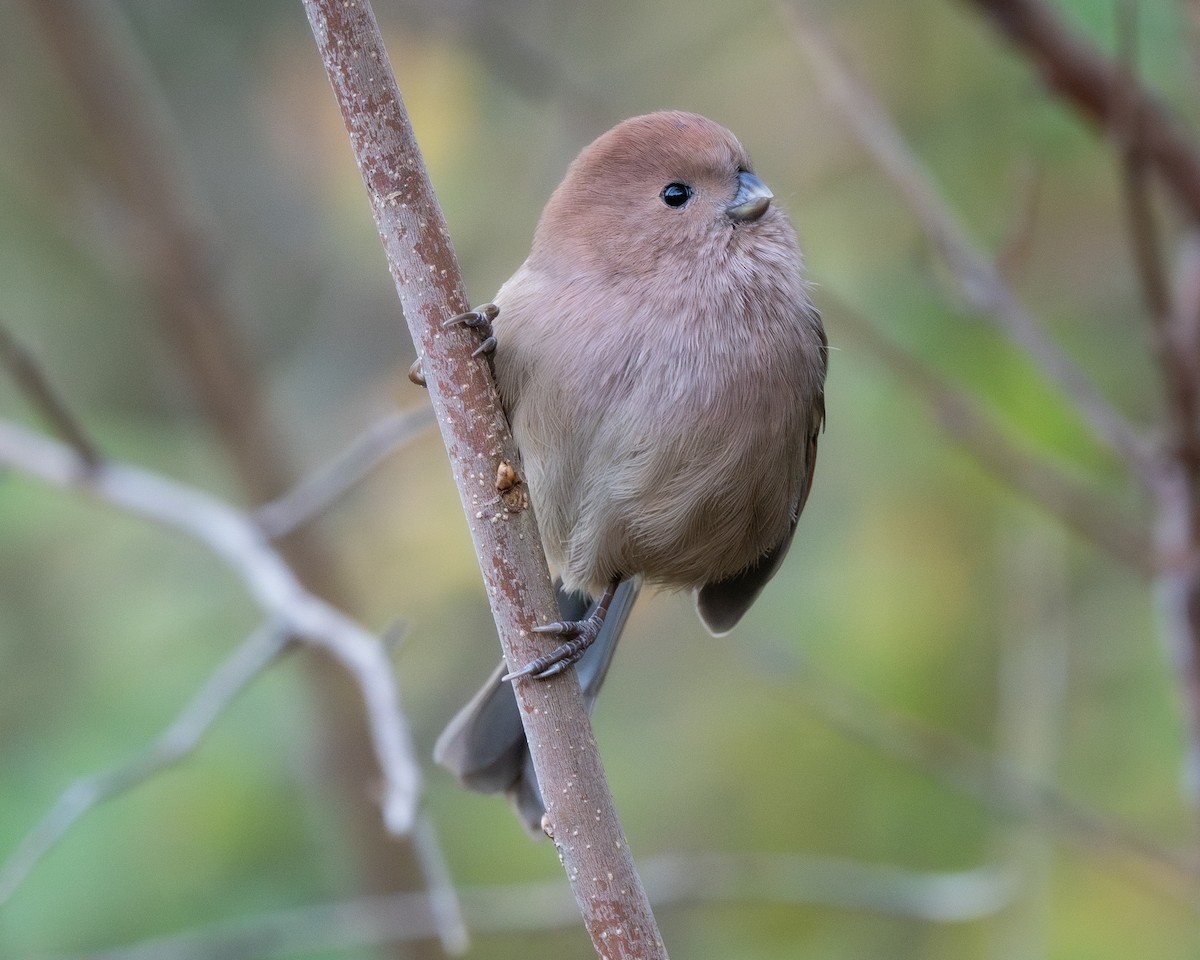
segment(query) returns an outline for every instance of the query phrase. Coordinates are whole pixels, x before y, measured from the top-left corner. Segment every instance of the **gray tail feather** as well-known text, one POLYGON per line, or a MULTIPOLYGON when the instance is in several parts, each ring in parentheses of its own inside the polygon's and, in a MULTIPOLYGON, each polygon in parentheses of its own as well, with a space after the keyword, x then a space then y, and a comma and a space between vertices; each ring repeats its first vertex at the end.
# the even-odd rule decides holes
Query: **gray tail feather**
MULTIPOLYGON (((545 808, 535 775, 512 685, 499 681, 509 667, 502 661, 486 683, 449 723, 436 742, 433 754, 435 761, 452 772, 467 788, 481 792, 506 792, 520 821, 533 836, 541 836, 541 823, 545 808)), ((616 646, 641 587, 638 580, 623 581, 616 591, 598 637, 574 667, 590 714, 608 671, 616 646)), ((556 582, 556 593, 563 621, 584 619, 595 606, 579 595, 564 592, 560 582, 556 582)))

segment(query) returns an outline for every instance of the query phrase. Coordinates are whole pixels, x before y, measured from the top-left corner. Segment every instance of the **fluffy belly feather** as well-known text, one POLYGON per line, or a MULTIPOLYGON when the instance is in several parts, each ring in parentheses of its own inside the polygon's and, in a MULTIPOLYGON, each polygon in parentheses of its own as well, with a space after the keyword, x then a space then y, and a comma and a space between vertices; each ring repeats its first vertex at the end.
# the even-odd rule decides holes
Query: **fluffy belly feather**
POLYGON ((734 575, 783 540, 789 530, 802 463, 799 459, 804 429, 799 408, 791 417, 762 417, 757 425, 732 424, 720 416, 696 416, 690 423, 654 424, 657 432, 643 443, 631 442, 630 428, 620 429, 611 417, 596 426, 585 443, 576 429, 560 435, 527 423, 517 432, 548 557, 569 588, 596 594, 613 578, 635 576, 669 587, 690 588, 734 575), (566 450, 585 451, 584 456, 571 456, 566 450))

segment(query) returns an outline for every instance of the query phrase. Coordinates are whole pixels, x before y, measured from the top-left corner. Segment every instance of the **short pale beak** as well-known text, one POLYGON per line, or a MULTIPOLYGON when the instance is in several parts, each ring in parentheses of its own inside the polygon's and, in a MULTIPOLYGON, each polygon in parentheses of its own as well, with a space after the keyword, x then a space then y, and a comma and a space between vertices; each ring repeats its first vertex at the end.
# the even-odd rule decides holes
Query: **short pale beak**
POLYGON ((738 174, 738 190, 730 206, 726 208, 727 217, 736 222, 750 222, 758 220, 765 214, 773 197, 773 192, 757 177, 746 170, 738 174))

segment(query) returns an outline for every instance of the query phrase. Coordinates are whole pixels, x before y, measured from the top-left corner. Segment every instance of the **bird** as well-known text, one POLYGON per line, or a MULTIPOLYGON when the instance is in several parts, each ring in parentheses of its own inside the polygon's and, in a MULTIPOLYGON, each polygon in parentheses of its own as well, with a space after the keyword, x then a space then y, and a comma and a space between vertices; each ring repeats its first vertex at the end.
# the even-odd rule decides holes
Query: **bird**
POLYGON ((472 790, 507 793, 519 819, 535 836, 545 811, 509 680, 522 675, 545 679, 573 664, 591 710, 634 602, 643 585, 692 592, 700 620, 713 635, 725 635, 735 626, 782 564, 811 491, 819 436, 824 427, 828 343, 819 313, 813 303, 795 230, 733 133, 696 113, 670 110, 629 118, 601 135, 578 154, 541 213, 528 256, 487 307, 449 319, 479 329, 516 442, 549 564, 555 572, 562 620, 536 628, 564 638, 553 653, 510 671, 504 662, 438 738, 433 756, 472 790))

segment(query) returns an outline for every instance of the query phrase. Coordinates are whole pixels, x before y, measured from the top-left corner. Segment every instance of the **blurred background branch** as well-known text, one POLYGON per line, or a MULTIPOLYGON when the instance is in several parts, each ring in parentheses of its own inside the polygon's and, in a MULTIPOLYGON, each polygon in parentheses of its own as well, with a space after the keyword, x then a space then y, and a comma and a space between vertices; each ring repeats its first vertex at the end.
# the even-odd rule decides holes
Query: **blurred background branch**
MULTIPOLYGON (((276 417, 269 411, 259 373, 244 341, 243 321, 229 296, 229 261, 221 236, 224 226, 212 212, 197 181, 170 106, 119 5, 76 0, 45 4, 30 0, 26 5, 103 155, 113 194, 135 223, 137 259, 155 299, 157 328, 235 471, 244 492, 254 504, 271 500, 293 486, 295 476, 276 417)), ((327 769, 318 782, 336 794, 339 816, 355 849, 364 890, 418 887, 422 881, 418 855, 384 831, 368 788, 379 774, 352 687, 317 654, 309 666, 313 691, 324 711, 316 754, 327 769)), ((304 527, 279 545, 286 561, 311 591, 344 610, 360 605, 339 568, 334 551, 315 527, 304 527)))
POLYGON ((1016 443, 980 408, 977 399, 937 375, 934 371, 879 332, 873 325, 833 297, 842 330, 852 342, 878 360, 889 373, 928 404, 932 418, 953 441, 962 446, 985 471, 1037 505, 1114 558, 1149 578, 1155 571, 1157 562, 1153 543, 1134 518, 1126 515, 1126 509, 1089 489, 1085 483, 1016 443))
POLYGON ((320 649, 344 667, 360 690, 374 751, 384 777, 382 812, 386 827, 397 836, 413 833, 436 908, 438 938, 450 948, 461 949, 467 941, 457 903, 445 882, 437 841, 427 823, 416 824, 421 772, 382 643, 340 612, 306 591, 250 519, 211 497, 134 467, 107 460, 92 468, 71 448, 0 420, 0 463, 59 487, 75 489, 199 540, 238 574, 270 620, 217 669, 205 687, 163 735, 140 756, 109 771, 75 782, 0 868, 0 906, 9 899, 24 877, 77 819, 108 798, 141 783, 190 752, 236 694, 280 652, 289 637, 320 649))
POLYGON ((1164 446, 1151 479, 1158 516, 1158 541, 1162 558, 1159 591, 1164 630, 1174 657, 1188 717, 1189 747, 1187 774, 1194 804, 1200 807, 1200 360, 1197 352, 1200 303, 1188 301, 1189 281, 1169 282, 1144 177, 1152 169, 1175 200, 1174 209, 1190 222, 1177 268, 1185 276, 1195 269, 1188 263, 1200 214, 1200 146, 1175 115, 1140 85, 1136 55, 1138 4, 1119 4, 1117 39, 1121 59, 1106 56, 1072 31, 1044 0, 975 0, 997 28, 1006 34, 1039 71, 1049 88, 1106 133, 1122 156, 1123 185, 1132 247, 1164 396, 1163 427, 1164 446), (1173 304, 1168 296, 1173 290, 1182 295, 1173 304))
POLYGON ((798 42, 813 66, 823 92, 903 198, 951 272, 965 304, 999 326, 1075 404, 1085 422, 1129 463, 1138 478, 1149 487, 1155 480, 1153 453, 1142 437, 1144 432, 1122 416, 1068 356, 1044 334, 1042 328, 1020 303, 993 260, 983 253, 966 231, 899 132, 879 100, 854 73, 819 20, 808 13, 802 0, 794 0, 787 6, 798 42))
POLYGON ((287 493, 257 508, 253 513, 253 519, 268 538, 274 540, 285 537, 329 509, 331 505, 362 481, 364 477, 417 435, 435 424, 432 409, 423 406, 386 415, 357 436, 352 443, 334 460, 303 478, 287 493))
POLYGON ((100 452, 82 425, 71 412, 69 407, 58 394, 34 357, 21 345, 4 324, 0 322, 0 362, 7 368, 19 391, 65 442, 74 449, 87 469, 95 469, 101 462, 100 452))
MULTIPOLYGON (((684 854, 649 858, 642 867, 654 904, 659 907, 770 903, 829 907, 852 912, 871 912, 941 924, 968 923, 1000 913, 1010 905, 1021 878, 994 864, 952 873, 924 872, 825 858, 778 854, 684 854)), ((352 901, 312 905, 184 932, 143 943, 98 952, 44 956, 37 960, 204 960, 218 956, 225 960, 263 960, 320 951, 345 950, 413 940, 430 934, 431 918, 425 894, 362 897, 352 901)), ((475 931, 517 937, 578 924, 578 910, 565 883, 558 881, 461 888, 465 918, 475 931)))
MULTIPOLYGON (((1147 165, 1159 171, 1184 205, 1200 200, 1200 154, 1172 117, 1138 86, 1133 63, 1115 64, 1075 38, 1041 0, 979 0, 995 22, 1018 41, 1049 82, 1070 103, 1109 132, 1122 153, 1129 231, 1166 397, 1163 450, 1144 441, 1147 431, 1128 422, 1102 395, 1071 359, 1044 335, 1040 325, 1022 307, 997 268, 975 248, 877 98, 845 62, 825 28, 798 3, 789 7, 797 38, 812 63, 826 96, 900 193, 957 279, 967 302, 993 317, 1073 402, 1081 415, 1120 456, 1129 470, 1155 500, 1159 517, 1158 556, 1150 566, 1158 572, 1166 633, 1175 661, 1189 722, 1188 780, 1200 769, 1200 364, 1184 343, 1166 331, 1168 321, 1188 311, 1167 302, 1167 284, 1160 273, 1158 236, 1142 176, 1147 165)), ((1110 528, 1109 541, 1137 542, 1115 522, 1106 522, 1075 492, 1054 499, 1072 505, 1062 512, 1077 529, 1085 512, 1093 517, 1082 529, 1110 528)), ((1040 481, 1017 485, 1045 505, 1050 502, 1044 471, 1040 481)), ((1012 450, 992 459, 1000 476, 1014 477, 1012 450)), ((1193 783, 1195 802, 1200 806, 1200 780, 1193 783)), ((1126 22, 1123 34, 1127 36, 1134 28, 1126 22)))
POLYGON ((297 639, 326 651, 354 677, 371 721, 371 739, 385 778, 383 818, 389 829, 399 835, 408 832, 414 820, 420 781, 419 765, 399 706, 389 664, 380 641, 339 611, 305 590, 278 554, 269 545, 247 517, 209 496, 133 466, 106 460, 100 470, 88 471, 81 458, 66 446, 0 420, 0 463, 59 487, 76 488, 110 504, 155 521, 201 542, 238 574, 263 611, 297 639))
MULTIPOLYGON (((799 687, 799 704, 831 729, 923 773, 944 786, 968 796, 1008 826, 1049 828, 1057 839, 1074 844, 1085 856, 1102 858, 1154 891, 1195 907, 1192 894, 1200 878, 1200 866, 1186 853, 1165 846, 1112 818, 1081 805, 1046 784, 1023 764, 985 751, 953 733, 933 728, 913 717, 891 709, 829 678, 810 676, 799 687)), ((1020 688, 1005 695, 1033 697, 1030 691, 1020 688)))
MULTIPOLYGON (((1152 165, 1178 200, 1179 207, 1194 220, 1200 220, 1200 154, 1191 131, 1112 58, 1101 53, 1044 0, 969 0, 1032 62, 1049 89, 1067 101, 1079 114, 1104 131, 1124 151, 1138 152, 1152 165), (1125 121, 1131 114, 1138 119, 1132 125, 1125 121)), ((1123 1, 1113 5, 1119 9, 1123 1)))
POLYGON ((69 786, 42 820, 0 866, 0 907, 5 903, 28 873, 49 851, 76 821, 99 804, 151 777, 167 766, 180 760, 197 747, 210 726, 216 721, 234 697, 262 671, 286 646, 288 635, 284 625, 273 620, 267 622, 235 649, 171 725, 143 752, 131 760, 107 771, 80 779, 69 786))

